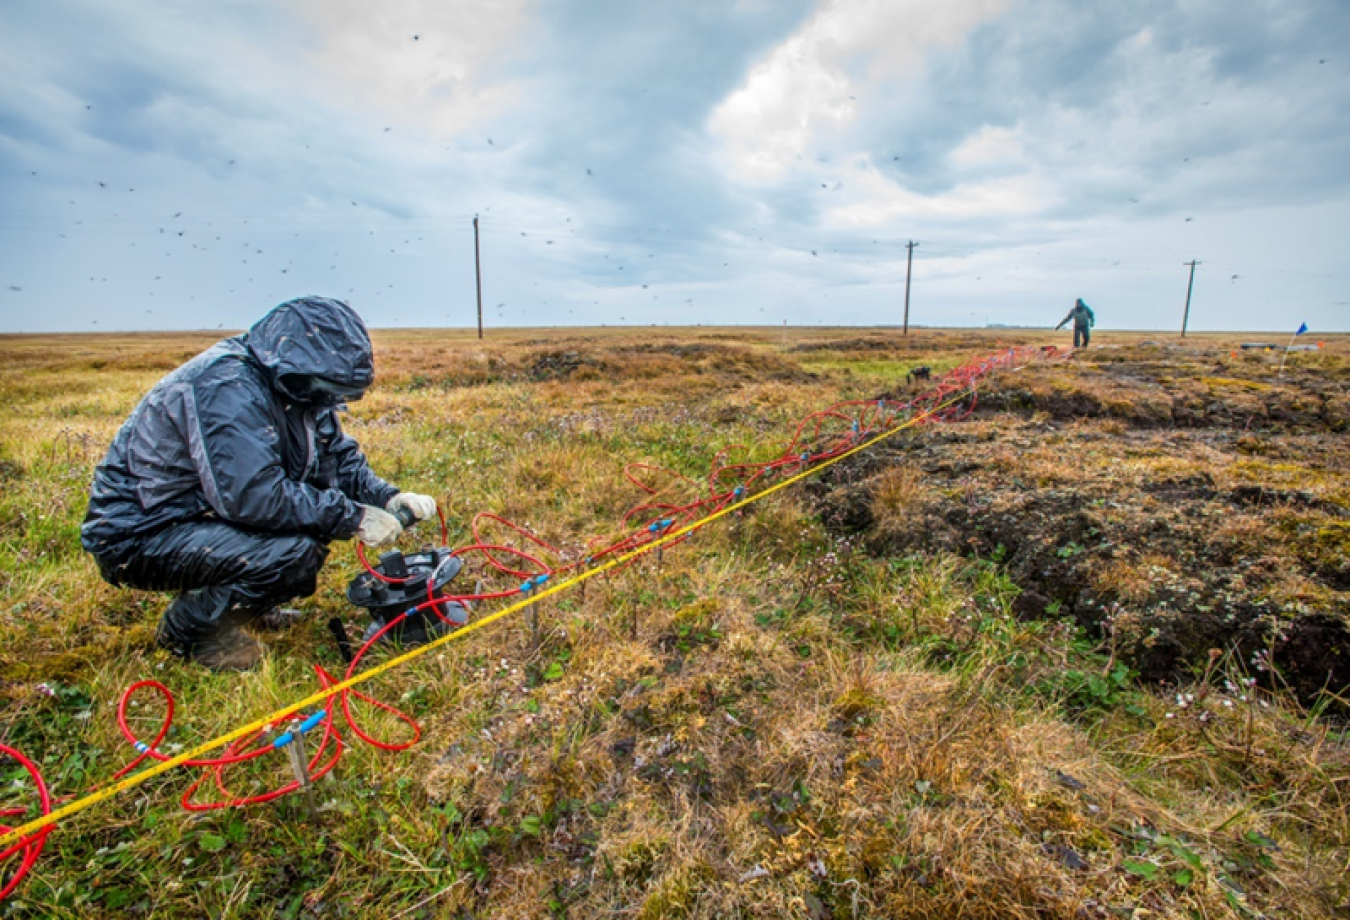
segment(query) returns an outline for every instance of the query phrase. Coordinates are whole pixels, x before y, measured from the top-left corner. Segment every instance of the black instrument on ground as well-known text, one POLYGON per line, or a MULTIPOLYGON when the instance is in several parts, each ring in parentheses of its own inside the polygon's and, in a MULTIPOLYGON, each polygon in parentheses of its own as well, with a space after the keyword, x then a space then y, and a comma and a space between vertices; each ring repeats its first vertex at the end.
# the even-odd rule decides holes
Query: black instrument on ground
POLYGON ((426 602, 445 597, 444 589, 461 571, 464 563, 447 548, 426 547, 422 552, 406 555, 398 549, 385 553, 373 570, 393 582, 387 582, 368 572, 359 573, 348 585, 346 596, 351 603, 368 611, 373 621, 365 636, 366 641, 387 624, 396 623, 384 636, 405 646, 421 644, 467 622, 468 610, 457 601, 446 600, 437 605, 447 622, 430 609, 415 609, 426 602))

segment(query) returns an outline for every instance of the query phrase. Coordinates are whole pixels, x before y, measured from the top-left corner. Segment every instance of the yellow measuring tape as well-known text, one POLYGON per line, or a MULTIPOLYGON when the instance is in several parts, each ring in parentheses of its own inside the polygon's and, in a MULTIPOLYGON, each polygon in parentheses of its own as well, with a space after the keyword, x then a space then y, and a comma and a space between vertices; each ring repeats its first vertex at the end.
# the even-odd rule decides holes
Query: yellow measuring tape
POLYGON ((972 385, 948 399, 863 443, 678 529, 668 531, 647 544, 539 592, 434 640, 383 662, 252 722, 123 778, 0 835, 0 849, 29 836, 181 765, 284 719, 395 668, 449 642, 460 639, 530 605, 614 568, 825 469, 931 417, 939 411, 952 405, 974 390, 972 385))

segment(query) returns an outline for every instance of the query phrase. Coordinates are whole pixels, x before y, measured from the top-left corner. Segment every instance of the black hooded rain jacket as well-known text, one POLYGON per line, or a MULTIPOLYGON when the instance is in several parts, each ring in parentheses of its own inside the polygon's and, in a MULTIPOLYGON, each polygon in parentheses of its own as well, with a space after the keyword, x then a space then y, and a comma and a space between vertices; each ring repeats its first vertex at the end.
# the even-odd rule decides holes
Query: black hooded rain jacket
POLYGON ((85 549, 100 559, 118 556, 118 547, 176 524, 200 520, 222 521, 249 531, 301 534, 325 541, 353 537, 362 517, 361 503, 383 508, 398 490, 372 473, 356 442, 341 432, 335 399, 322 392, 303 401, 292 396, 304 381, 320 377, 348 391, 361 391, 373 382, 372 346, 361 318, 342 301, 310 297, 283 303, 260 320, 246 333, 220 342, 161 380, 132 412, 97 469, 81 537, 85 549))

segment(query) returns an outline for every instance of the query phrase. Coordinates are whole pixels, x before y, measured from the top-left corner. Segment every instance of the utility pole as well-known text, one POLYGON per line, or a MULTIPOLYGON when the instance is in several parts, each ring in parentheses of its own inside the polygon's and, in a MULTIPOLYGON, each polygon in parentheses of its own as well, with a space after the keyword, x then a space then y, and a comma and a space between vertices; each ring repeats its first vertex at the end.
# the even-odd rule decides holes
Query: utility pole
POLYGON ((483 339, 482 287, 479 236, 479 218, 475 215, 473 223, 475 250, 475 264, 477 299, 477 317, 478 339, 483 339))
POLYGON ((908 329, 911 279, 912 275, 912 265, 913 251, 920 243, 911 240, 907 244, 908 254, 905 296, 903 330, 902 335, 908 335, 908 329))
POLYGON ((1181 337, 1185 339, 1187 328, 1196 265, 1203 263, 1193 260, 1191 262, 1182 264, 1190 266, 1190 275, 1189 279, 1182 325, 1181 330, 1181 337))

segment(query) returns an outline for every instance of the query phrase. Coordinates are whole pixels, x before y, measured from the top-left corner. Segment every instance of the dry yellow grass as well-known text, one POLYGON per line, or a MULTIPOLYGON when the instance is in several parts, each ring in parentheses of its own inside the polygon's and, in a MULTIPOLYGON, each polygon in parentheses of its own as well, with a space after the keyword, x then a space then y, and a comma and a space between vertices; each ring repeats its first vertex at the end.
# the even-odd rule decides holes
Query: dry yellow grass
MULTIPOLYGON (((674 550, 544 605, 538 645, 522 623, 507 622, 377 681, 376 694, 416 714, 426 735, 403 756, 353 746, 336 775, 318 785, 324 812, 312 821, 290 803, 198 819, 177 810, 178 777, 63 827, 6 916, 175 916, 674 917, 1341 917, 1350 847, 1350 751, 1340 730, 1272 689, 1246 686, 1251 663, 1228 655, 1192 684, 1160 692, 1120 678, 1109 652, 1061 621, 1021 621, 1011 613, 1016 588, 995 565, 948 552, 876 556, 823 527, 802 492, 788 492, 674 550)), ((800 416, 840 398, 875 396, 915 363, 950 364, 995 345, 995 334, 876 331, 700 330, 495 331, 485 344, 465 333, 377 332, 380 383, 347 420, 381 474, 438 497, 451 514, 452 542, 466 542, 468 515, 483 508, 506 514, 573 554, 642 497, 619 473, 626 462, 653 462, 696 476, 723 447, 768 451, 800 416)), ((140 392, 209 337, 0 338, 0 385, 12 396, 0 424, 0 458, 12 464, 0 508, 0 657, 5 705, 0 734, 41 757, 58 792, 73 792, 126 761, 109 709, 124 686, 152 674, 180 694, 179 744, 210 736, 312 689, 309 662, 336 663, 321 622, 334 614, 359 624, 340 593, 357 566, 338 546, 302 629, 276 638, 263 670, 243 677, 207 675, 151 649, 150 632, 166 598, 103 586, 74 542, 91 467, 140 392)), ((1067 423, 1051 413, 965 422, 963 449, 994 476, 1021 477, 1051 493, 1096 470, 1136 484, 1209 472, 1220 485, 1242 485, 1249 468, 1216 466, 1139 434, 1162 410, 1128 405, 1111 418, 1067 423), (1074 433, 1091 446, 1081 457, 1062 453, 1074 433)), ((940 495, 918 462, 892 466, 875 485, 879 529, 902 531, 940 495)), ((1127 601, 1175 562, 1135 546, 1101 577, 1127 601)), ((1288 484, 1331 500, 1345 488, 1317 471, 1289 472, 1288 484)), ((1089 391, 1071 368, 1049 371, 1045 393, 1089 391)), ((1222 538, 1245 548, 1266 532, 1233 516, 1222 538)), ((973 471, 955 491, 966 508, 989 498, 973 471)), ((1249 462, 1294 464, 1274 442, 1249 462)), ((372 730, 398 737, 394 720, 365 711, 372 730)), ((252 778, 273 782, 285 771, 268 762, 252 778)))

